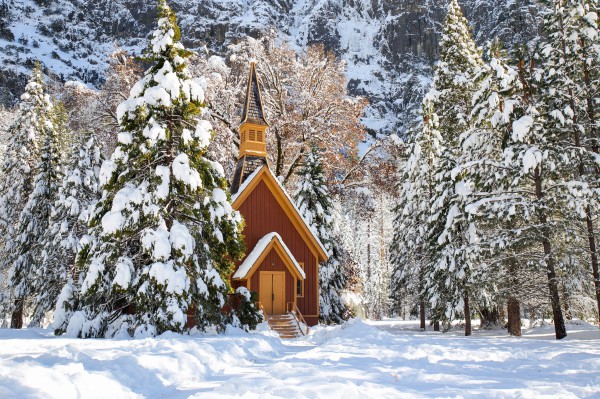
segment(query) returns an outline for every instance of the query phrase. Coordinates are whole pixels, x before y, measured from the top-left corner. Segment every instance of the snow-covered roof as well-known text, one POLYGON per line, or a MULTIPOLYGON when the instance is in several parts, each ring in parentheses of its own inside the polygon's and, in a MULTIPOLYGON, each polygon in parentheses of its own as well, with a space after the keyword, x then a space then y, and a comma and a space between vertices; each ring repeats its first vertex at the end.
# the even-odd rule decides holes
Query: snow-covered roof
POLYGON ((258 241, 254 248, 239 267, 235 274, 233 276, 234 279, 241 279, 246 278, 248 274, 266 249, 273 240, 277 240, 289 258, 289 259, 302 278, 305 279, 306 275, 279 234, 275 232, 270 232, 258 241))
POLYGON ((260 173, 262 170, 266 168, 266 173, 269 173, 275 182, 277 183, 281 190, 287 198, 289 202, 302 222, 306 227, 309 233, 314 239, 319 246, 322 251, 327 255, 328 253, 318 236, 315 235, 313 231, 310 227, 310 225, 302 215, 297 206, 295 202, 289 195, 281 183, 273 173, 268 167, 267 165, 263 165, 250 174, 239 188, 237 192, 232 197, 232 203, 234 203, 244 192, 252 182, 260 173))

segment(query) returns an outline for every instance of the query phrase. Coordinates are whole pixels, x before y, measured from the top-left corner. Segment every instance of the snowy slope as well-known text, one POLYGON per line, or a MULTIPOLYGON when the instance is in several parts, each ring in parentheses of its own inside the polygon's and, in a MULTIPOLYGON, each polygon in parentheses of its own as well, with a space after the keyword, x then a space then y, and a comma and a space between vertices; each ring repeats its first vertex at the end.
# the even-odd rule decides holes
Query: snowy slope
MULTIPOLYGON (((415 324, 403 322, 372 322, 368 324, 355 320, 343 326, 319 328, 306 338, 282 342, 271 332, 248 334, 234 331, 220 336, 182 336, 167 334, 155 339, 131 340, 82 340, 51 337, 46 330, 0 330, 0 397, 5 398, 182 398, 325 398, 329 399, 449 397, 476 398, 483 397, 506 398, 571 398, 600 396, 600 335, 596 327, 584 324, 569 326, 573 337, 560 342, 535 338, 509 338, 498 332, 493 335, 480 334, 467 338, 456 335, 414 331, 415 324)), ((551 335, 549 330, 539 329, 538 333, 551 335)))
MULTIPOLYGON (((438 35, 446 8, 447 0, 263 0, 257 1, 235 0, 171 0, 171 4, 177 10, 187 47, 198 49, 205 45, 217 53, 223 52, 228 44, 245 35, 255 36, 273 27, 300 49, 311 43, 323 43, 348 63, 349 88, 353 94, 367 96, 371 102, 365 121, 373 130, 390 133, 405 126, 411 118, 410 111, 415 109, 429 80, 431 67, 437 56, 438 35)), ((5 0, 8 11, 0 20, 0 75, 1 101, 10 102, 16 99, 24 84, 24 75, 32 66, 34 60, 39 59, 61 79, 77 79, 95 86, 99 83, 107 63, 107 56, 117 45, 139 53, 154 22, 154 3, 137 0, 100 0, 91 2, 82 0, 5 0)), ((498 34, 510 45, 527 41, 536 33, 537 0, 464 0, 460 3, 471 20, 479 44, 498 34)))

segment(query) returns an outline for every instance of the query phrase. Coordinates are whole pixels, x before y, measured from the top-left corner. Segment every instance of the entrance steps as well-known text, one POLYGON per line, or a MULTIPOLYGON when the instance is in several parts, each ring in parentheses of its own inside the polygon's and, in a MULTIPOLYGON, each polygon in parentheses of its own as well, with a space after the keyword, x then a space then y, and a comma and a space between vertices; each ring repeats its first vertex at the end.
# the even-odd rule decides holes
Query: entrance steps
POLYGON ((298 323, 293 313, 289 313, 281 315, 268 315, 268 322, 272 330, 277 332, 282 339, 290 339, 297 338, 304 335, 299 328, 298 323))

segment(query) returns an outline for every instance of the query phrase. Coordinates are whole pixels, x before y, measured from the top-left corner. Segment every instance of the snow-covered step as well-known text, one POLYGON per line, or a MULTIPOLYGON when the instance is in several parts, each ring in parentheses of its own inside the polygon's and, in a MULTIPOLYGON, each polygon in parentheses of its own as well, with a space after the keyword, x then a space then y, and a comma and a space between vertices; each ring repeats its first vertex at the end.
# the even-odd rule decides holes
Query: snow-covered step
POLYGON ((289 314, 283 315, 273 315, 268 317, 268 322, 272 330, 277 332, 282 339, 289 339, 296 338, 302 335, 299 329, 296 321, 293 315, 289 314))

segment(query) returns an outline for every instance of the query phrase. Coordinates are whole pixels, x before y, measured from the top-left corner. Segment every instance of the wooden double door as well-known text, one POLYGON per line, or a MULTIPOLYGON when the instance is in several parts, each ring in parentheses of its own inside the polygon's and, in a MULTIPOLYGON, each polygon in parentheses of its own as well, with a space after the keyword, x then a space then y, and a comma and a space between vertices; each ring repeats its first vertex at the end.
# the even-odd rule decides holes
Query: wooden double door
POLYGON ((260 271, 260 289, 259 293, 260 301, 266 313, 269 315, 285 314, 285 272, 271 271, 260 271))

